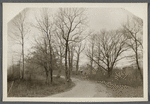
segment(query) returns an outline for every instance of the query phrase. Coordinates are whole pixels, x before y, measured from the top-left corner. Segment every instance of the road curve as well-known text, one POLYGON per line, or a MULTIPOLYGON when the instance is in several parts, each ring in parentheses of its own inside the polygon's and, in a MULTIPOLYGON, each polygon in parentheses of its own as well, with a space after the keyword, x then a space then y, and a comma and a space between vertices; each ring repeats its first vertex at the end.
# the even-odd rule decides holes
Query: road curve
POLYGON ((108 97, 112 95, 111 93, 107 93, 110 91, 107 91, 105 87, 100 84, 86 80, 82 80, 77 78, 71 78, 74 83, 75 83, 75 87, 74 87, 68 91, 57 94, 51 95, 53 96, 47 96, 50 97, 108 97))

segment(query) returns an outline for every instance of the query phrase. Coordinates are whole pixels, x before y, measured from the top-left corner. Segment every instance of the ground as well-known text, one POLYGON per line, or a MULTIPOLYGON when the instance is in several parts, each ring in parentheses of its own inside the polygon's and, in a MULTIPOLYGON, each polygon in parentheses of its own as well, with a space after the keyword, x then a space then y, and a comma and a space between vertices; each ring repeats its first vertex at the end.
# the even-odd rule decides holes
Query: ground
MULTIPOLYGON (((45 85, 43 77, 39 77, 34 79, 35 80, 31 82, 25 81, 18 82, 20 81, 15 81, 11 91, 8 95, 10 97, 142 97, 143 95, 143 88, 142 86, 136 87, 131 87, 124 85, 117 85, 113 84, 110 82, 100 81, 96 81, 88 80, 87 78, 83 77, 75 77, 71 78, 73 83, 69 87, 65 85, 65 80, 63 76, 60 77, 62 78, 56 78, 56 76, 54 76, 54 81, 56 82, 51 85, 45 85)), ((12 82, 8 82, 8 90, 9 88, 12 82)))
POLYGON ((57 94, 50 96, 47 97, 108 97, 113 95, 102 85, 91 81, 90 81, 82 79, 76 78, 72 78, 72 80, 75 84, 76 86, 71 89, 71 90, 57 94))
POLYGON ((143 88, 141 87, 137 87, 135 88, 123 85, 116 85, 109 83, 111 82, 98 81, 100 82, 95 81, 91 81, 84 78, 72 78, 72 80, 75 84, 76 86, 69 90, 65 92, 60 93, 52 95, 53 96, 47 96, 50 97, 142 97, 143 95, 143 90, 142 92, 143 88))
POLYGON ((96 83, 99 83, 101 86, 101 84, 105 86, 107 89, 107 90, 111 91, 111 92, 114 98, 115 97, 143 97, 143 87, 141 86, 133 87, 124 85, 120 85, 112 84, 111 82, 100 81, 96 83))
POLYGON ((74 86, 76 85, 73 83, 72 82, 69 86, 65 84, 65 79, 61 78, 57 78, 53 77, 54 82, 52 83, 54 84, 45 84, 45 78, 41 76, 37 76, 33 78, 32 78, 31 82, 30 80, 15 80, 13 84, 13 88, 12 86, 11 91, 10 88, 10 87, 12 83, 12 81, 9 81, 8 83, 8 97, 43 97, 51 95, 58 93, 63 92, 68 90, 74 86), (10 91, 9 93, 9 89, 10 91))

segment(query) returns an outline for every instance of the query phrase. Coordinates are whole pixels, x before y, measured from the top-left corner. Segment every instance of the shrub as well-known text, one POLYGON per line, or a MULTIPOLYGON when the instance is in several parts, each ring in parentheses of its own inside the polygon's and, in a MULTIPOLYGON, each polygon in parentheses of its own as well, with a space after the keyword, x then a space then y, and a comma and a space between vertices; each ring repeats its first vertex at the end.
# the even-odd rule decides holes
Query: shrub
POLYGON ((16 80, 20 78, 20 70, 19 65, 14 65, 10 67, 7 72, 7 80, 10 81, 16 80))
POLYGON ((136 69, 131 69, 131 72, 128 73, 126 70, 121 70, 117 69, 113 70, 112 74, 109 79, 106 73, 104 75, 104 71, 103 73, 97 72, 98 73, 91 75, 93 76, 89 76, 89 77, 91 80, 102 81, 110 82, 118 85, 125 85, 135 87, 144 85, 143 84, 143 82, 140 77, 140 72, 136 69))

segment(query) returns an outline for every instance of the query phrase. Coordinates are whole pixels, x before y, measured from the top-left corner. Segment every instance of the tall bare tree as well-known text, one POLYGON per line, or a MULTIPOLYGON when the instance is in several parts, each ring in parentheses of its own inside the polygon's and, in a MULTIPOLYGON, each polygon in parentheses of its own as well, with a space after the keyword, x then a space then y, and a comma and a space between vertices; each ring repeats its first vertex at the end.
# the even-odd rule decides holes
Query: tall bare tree
POLYGON ((142 53, 143 47, 142 43, 143 27, 143 22, 140 18, 136 17, 132 17, 134 18, 129 19, 129 17, 127 23, 123 25, 125 37, 126 36, 128 39, 126 43, 133 51, 134 53, 134 55, 130 55, 129 57, 133 59, 132 61, 134 60, 136 62, 137 68, 138 69, 140 73, 141 79, 143 79, 143 76, 141 71, 142 71, 139 64, 140 59, 142 59, 142 55, 143 51, 142 53))
MULTIPOLYGON (((32 65, 36 65, 37 67, 41 67, 41 69, 44 69, 46 80, 46 84, 49 84, 51 81, 50 71, 50 67, 48 66, 50 66, 49 61, 49 53, 48 49, 49 50, 48 46, 48 42, 46 42, 45 37, 39 37, 39 39, 35 39, 34 43, 35 42, 32 47, 32 48, 34 51, 29 52, 27 59, 27 60, 26 62, 30 64, 31 63, 32 65)), ((53 61, 52 59, 53 66, 57 66, 57 63, 55 55, 53 55, 53 61)))
MULTIPOLYGON (((24 51, 25 49, 24 48, 26 35, 29 33, 29 28, 27 24, 27 19, 26 21, 27 17, 27 13, 28 9, 25 9, 17 15, 12 21, 13 26, 12 27, 11 31, 11 35, 8 35, 12 38, 12 40, 13 38, 16 43, 21 45, 21 47, 22 53, 21 51, 22 59, 22 72, 21 79, 24 79, 24 67, 25 69, 24 65, 25 61, 24 63, 24 54, 25 56, 24 51)), ((21 72, 21 69, 20 70, 21 72)))
POLYGON ((74 45, 72 44, 70 44, 70 47, 68 44, 68 58, 69 68, 70 72, 69 70, 69 77, 71 74, 73 66, 73 62, 74 52, 74 45))
POLYGON ((53 55, 54 51, 53 50, 53 46, 52 46, 54 42, 53 38, 52 40, 53 30, 53 26, 52 17, 50 13, 50 10, 46 8, 44 9, 43 10, 42 8, 41 13, 39 18, 35 17, 37 23, 35 24, 33 24, 31 25, 38 29, 41 33, 41 34, 44 38, 45 50, 48 55, 47 57, 46 55, 47 65, 48 73, 47 73, 51 80, 51 84, 53 81, 53 55))
POLYGON ((127 56, 121 56, 121 55, 123 52, 128 50, 128 48, 126 44, 126 42, 127 38, 125 38, 122 32, 122 30, 120 31, 121 30, 114 31, 110 31, 102 30, 100 33, 95 36, 96 38, 96 40, 95 40, 97 44, 96 45, 98 46, 93 49, 95 50, 93 51, 98 50, 99 54, 100 55, 96 55, 95 53, 94 57, 93 57, 89 55, 86 56, 90 57, 97 65, 98 63, 99 67, 103 69, 108 72, 108 76, 109 78, 111 74, 115 64, 116 63, 120 60, 126 57, 127 56), (101 64, 96 61, 96 58, 98 58, 101 63, 101 64))
POLYGON ((86 10, 79 8, 60 8, 58 13, 57 15, 56 24, 55 24, 58 30, 59 32, 60 30, 59 34, 60 32, 62 37, 65 41, 65 78, 67 82, 70 82, 71 78, 70 80, 70 69, 68 69, 67 56, 68 58, 68 50, 69 44, 73 43, 71 42, 75 42, 79 41, 81 32, 83 32, 83 28, 86 18, 84 15, 84 11, 86 10))

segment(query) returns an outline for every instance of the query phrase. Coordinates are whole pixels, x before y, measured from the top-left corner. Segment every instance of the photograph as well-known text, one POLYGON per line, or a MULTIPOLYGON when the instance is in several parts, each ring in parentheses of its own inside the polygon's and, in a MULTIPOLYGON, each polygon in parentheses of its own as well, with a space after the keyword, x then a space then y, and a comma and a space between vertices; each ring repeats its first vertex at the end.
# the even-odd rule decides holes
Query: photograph
POLYGON ((31 102, 35 101, 42 102, 115 102, 138 101, 148 101, 148 16, 147 3, 3 3, 3 67, 2 71, 3 77, 3 101, 18 101, 31 102))

